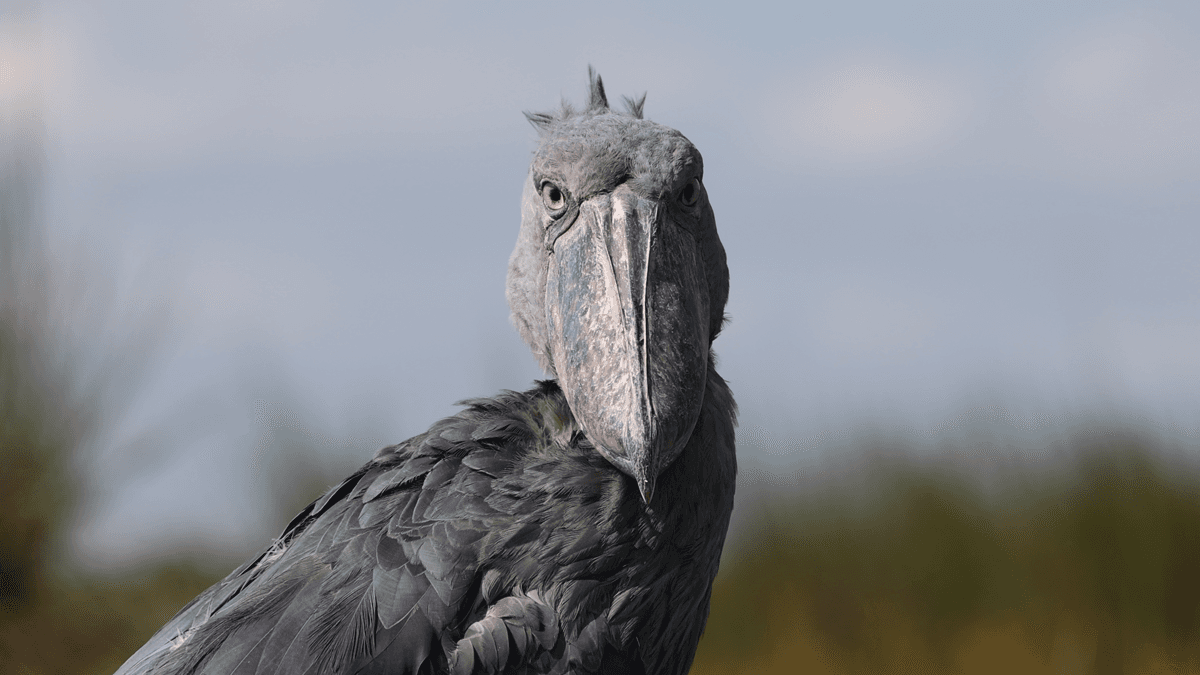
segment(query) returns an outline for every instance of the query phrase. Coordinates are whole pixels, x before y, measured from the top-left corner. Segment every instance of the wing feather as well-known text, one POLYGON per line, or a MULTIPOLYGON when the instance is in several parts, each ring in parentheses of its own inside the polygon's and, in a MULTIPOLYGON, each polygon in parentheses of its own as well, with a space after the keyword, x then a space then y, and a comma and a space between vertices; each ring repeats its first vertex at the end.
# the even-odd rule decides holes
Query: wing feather
MULTIPOLYGON (((120 673, 283 675, 308 672, 349 673, 374 660, 393 665, 393 673, 417 673, 431 657, 445 658, 439 646, 442 632, 476 601, 467 598, 474 584, 480 541, 493 526, 481 519, 497 513, 482 503, 494 478, 462 463, 475 452, 496 453, 475 437, 493 439, 512 423, 492 423, 478 430, 478 419, 465 415, 438 422, 430 432, 377 455, 373 461, 333 487, 298 514, 272 546, 191 603, 123 667, 120 673)), ((491 466, 497 461, 490 458, 476 463, 491 466)))

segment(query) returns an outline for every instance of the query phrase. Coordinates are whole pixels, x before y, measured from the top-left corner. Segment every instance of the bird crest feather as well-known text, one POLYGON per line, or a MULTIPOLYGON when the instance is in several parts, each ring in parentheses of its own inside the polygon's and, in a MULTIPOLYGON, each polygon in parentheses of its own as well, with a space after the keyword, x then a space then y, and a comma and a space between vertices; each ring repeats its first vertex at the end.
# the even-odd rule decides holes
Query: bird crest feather
MULTIPOLYGON (((564 121, 583 114, 602 114, 615 112, 610 108, 601 77, 590 64, 588 68, 589 88, 588 106, 581 112, 564 99, 558 111, 550 113, 544 112, 524 112, 526 119, 538 130, 539 134, 545 134, 559 121, 564 121)), ((643 111, 646 97, 644 93, 638 98, 623 96, 625 113, 637 119, 643 119, 643 111)))

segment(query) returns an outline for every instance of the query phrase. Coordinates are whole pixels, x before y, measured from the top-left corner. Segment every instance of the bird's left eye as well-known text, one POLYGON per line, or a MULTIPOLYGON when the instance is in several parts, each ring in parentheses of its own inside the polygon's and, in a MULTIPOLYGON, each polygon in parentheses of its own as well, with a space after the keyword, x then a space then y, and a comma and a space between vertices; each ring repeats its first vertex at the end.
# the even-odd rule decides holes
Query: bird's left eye
POLYGON ((696 205, 699 200, 701 192, 700 182, 698 178, 692 178, 680 194, 680 202, 685 206, 690 207, 696 205))
POLYGON ((566 204, 566 198, 562 190, 557 186, 549 182, 542 184, 541 194, 545 205, 552 215, 558 215, 565 210, 566 204))

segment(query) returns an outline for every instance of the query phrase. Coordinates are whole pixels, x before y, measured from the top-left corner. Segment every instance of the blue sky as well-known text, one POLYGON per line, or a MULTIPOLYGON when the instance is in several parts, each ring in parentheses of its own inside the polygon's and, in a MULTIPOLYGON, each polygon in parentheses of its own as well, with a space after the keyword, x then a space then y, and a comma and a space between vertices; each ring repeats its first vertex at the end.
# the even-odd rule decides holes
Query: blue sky
POLYGON ((253 514, 257 434, 266 410, 289 410, 359 449, 418 433, 464 398, 524 387, 540 373, 508 321, 502 283, 518 223, 518 198, 535 135, 520 113, 583 98, 588 63, 600 70, 612 97, 647 93, 647 117, 682 130, 705 154, 705 179, 732 268, 731 325, 715 345, 742 407, 742 463, 782 470, 819 456, 823 439, 872 422, 932 434, 981 410, 1028 428, 1066 417, 1124 412, 1187 435, 1200 427, 1200 18, 1193 2, 631 3, 579 6, 562 3, 425 4, 246 1, 156 3, 92 0, 43 4, 40 49, 8 36, 9 89, 27 74, 46 91, 50 219, 56 250, 84 253, 118 278, 129 307, 172 306, 170 335, 133 410, 93 458, 94 500, 80 528, 79 551, 105 565, 137 560, 165 542, 238 543, 263 535, 253 514), (147 451, 127 449, 150 428, 173 425, 189 430, 147 451))

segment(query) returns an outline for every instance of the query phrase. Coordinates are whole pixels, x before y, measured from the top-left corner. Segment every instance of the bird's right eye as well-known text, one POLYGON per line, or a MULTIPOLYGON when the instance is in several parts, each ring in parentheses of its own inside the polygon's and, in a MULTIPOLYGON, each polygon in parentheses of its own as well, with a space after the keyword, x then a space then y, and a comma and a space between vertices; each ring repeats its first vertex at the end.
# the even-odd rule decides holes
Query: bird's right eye
POLYGON ((566 197, 562 190, 557 186, 549 182, 545 182, 541 188, 541 195, 545 206, 552 216, 557 216, 564 212, 566 207, 566 197))
POLYGON ((700 182, 698 178, 692 178, 682 191, 679 198, 682 204, 689 207, 696 205, 699 200, 701 192, 700 186, 700 182))

